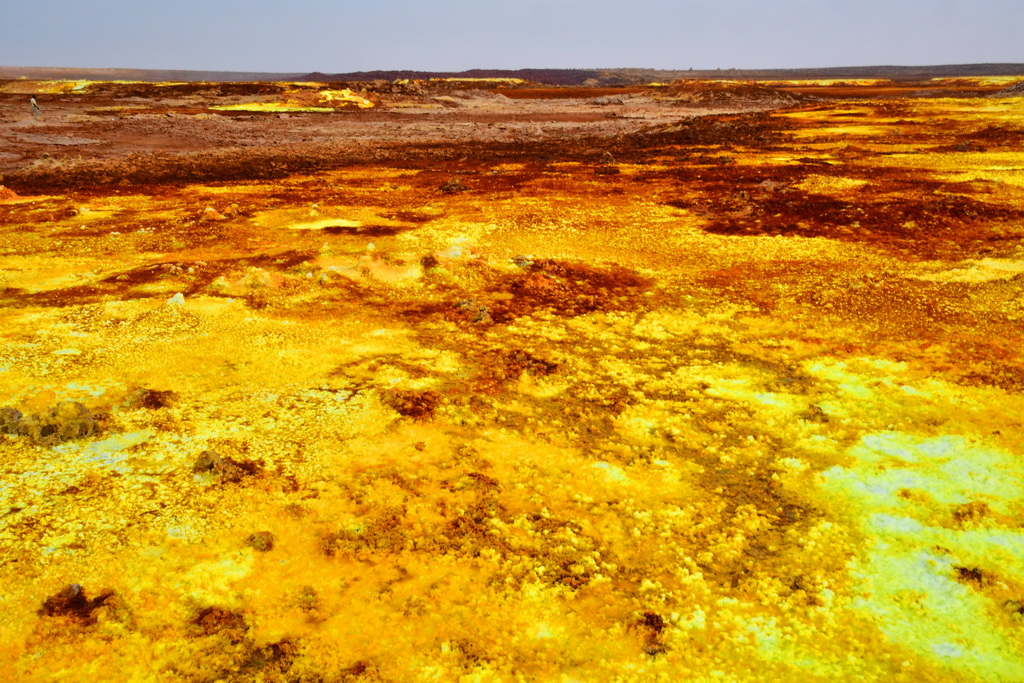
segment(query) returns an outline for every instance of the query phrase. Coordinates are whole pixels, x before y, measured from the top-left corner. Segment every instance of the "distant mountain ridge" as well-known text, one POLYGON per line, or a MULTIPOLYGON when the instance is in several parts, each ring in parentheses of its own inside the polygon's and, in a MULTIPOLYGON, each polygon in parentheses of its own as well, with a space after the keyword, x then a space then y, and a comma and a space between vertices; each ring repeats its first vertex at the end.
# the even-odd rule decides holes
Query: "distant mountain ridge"
POLYGON ((593 69, 535 69, 501 70, 474 69, 458 72, 441 72, 408 70, 352 72, 331 74, 315 72, 304 75, 301 80, 318 81, 352 81, 447 78, 517 78, 549 85, 633 85, 689 78, 701 79, 776 80, 863 78, 881 78, 897 80, 908 80, 945 77, 1024 76, 1024 63, 938 65, 934 66, 874 66, 783 69, 667 70, 636 68, 593 69))
POLYGON ((121 69, 62 67, 34 67, 0 66, 0 79, 11 80, 22 78, 33 80, 119 80, 152 82, 173 81, 194 82, 203 81, 214 82, 237 81, 291 81, 302 80, 303 74, 298 73, 246 72, 213 71, 169 70, 121 69))
POLYGON ((688 78, 705 79, 770 80, 882 78, 896 80, 909 80, 946 77, 1024 76, 1024 63, 988 63, 976 64, 921 66, 869 66, 775 69, 666 70, 639 68, 583 69, 473 69, 457 72, 397 70, 358 71, 327 74, 319 72, 297 73, 122 69, 0 66, 0 79, 59 80, 63 79, 208 82, 301 81, 323 82, 447 78, 518 78, 540 84, 565 86, 582 85, 632 85, 688 78))
POLYGON ((369 81, 382 80, 391 81, 403 79, 418 80, 428 80, 434 78, 459 79, 483 79, 516 78, 531 82, 552 85, 582 85, 589 80, 608 80, 608 74, 617 70, 571 69, 528 69, 506 70, 471 69, 459 72, 444 72, 405 70, 384 70, 327 74, 316 72, 304 75, 302 80, 331 82, 340 81, 369 81))

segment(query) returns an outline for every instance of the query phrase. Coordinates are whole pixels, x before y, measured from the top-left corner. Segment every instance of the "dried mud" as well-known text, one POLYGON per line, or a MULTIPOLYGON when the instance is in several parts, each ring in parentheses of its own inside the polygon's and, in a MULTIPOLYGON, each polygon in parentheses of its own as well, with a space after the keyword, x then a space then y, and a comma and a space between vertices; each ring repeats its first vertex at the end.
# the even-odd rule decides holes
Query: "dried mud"
POLYGON ((36 84, 43 119, 32 122, 22 81, 0 86, 0 454, 4 484, 0 489, 0 669, 10 680, 94 679, 319 681, 500 680, 726 680, 1013 681, 1024 666, 1024 535, 1021 531, 1024 427, 1024 139, 1019 98, 968 96, 978 84, 937 83, 959 97, 894 97, 889 85, 684 84, 615 90, 528 87, 506 92, 396 83, 334 101, 344 84, 36 84))

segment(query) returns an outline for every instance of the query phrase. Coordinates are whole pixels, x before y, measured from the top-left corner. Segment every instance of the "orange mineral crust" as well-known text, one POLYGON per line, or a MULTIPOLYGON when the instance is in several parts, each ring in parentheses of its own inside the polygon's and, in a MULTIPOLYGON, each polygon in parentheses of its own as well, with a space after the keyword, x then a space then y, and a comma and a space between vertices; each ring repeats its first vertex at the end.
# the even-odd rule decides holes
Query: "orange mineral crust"
POLYGON ((1024 679, 1024 129, 1019 86, 945 80, 915 97, 895 96, 888 81, 813 84, 701 82, 591 91, 523 83, 172 84, 0 81, 0 473, 0 679, 14 681, 1011 681, 1024 679), (27 95, 36 94, 41 118, 33 121, 27 95))

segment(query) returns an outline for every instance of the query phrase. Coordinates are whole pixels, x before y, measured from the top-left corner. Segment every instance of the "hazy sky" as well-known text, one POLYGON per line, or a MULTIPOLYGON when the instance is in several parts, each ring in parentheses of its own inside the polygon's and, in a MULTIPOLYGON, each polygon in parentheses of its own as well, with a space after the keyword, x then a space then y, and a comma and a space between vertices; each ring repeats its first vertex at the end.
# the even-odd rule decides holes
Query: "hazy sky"
POLYGON ((449 70, 534 67, 767 68, 895 64, 912 65, 1024 61, 1024 0, 545 0, 278 0, 7 0, 0 16, 0 65, 178 69, 284 72, 337 72, 380 69, 449 70))

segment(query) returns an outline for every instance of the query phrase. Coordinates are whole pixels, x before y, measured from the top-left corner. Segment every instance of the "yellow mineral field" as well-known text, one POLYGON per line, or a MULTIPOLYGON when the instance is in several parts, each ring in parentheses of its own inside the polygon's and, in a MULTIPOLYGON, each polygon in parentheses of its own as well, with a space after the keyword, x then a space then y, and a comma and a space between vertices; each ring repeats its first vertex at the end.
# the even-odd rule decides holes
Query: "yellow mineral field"
POLYGON ((266 94, 263 104, 192 99, 152 103, 151 113, 105 110, 119 101, 81 93, 74 102, 40 100, 44 121, 18 127, 24 158, 6 169, 0 212, 0 678, 12 681, 1024 681, 1024 127, 1021 98, 879 98, 871 82, 859 97, 690 116, 663 97, 629 95, 630 120, 583 101, 466 99, 460 108, 431 108, 430 94, 377 93, 372 110, 352 90, 326 90, 325 105, 356 102, 344 116, 307 118, 266 94), (291 118, 228 116, 246 107, 296 112, 291 118), (150 140, 181 140, 175 148, 138 152, 150 140))

